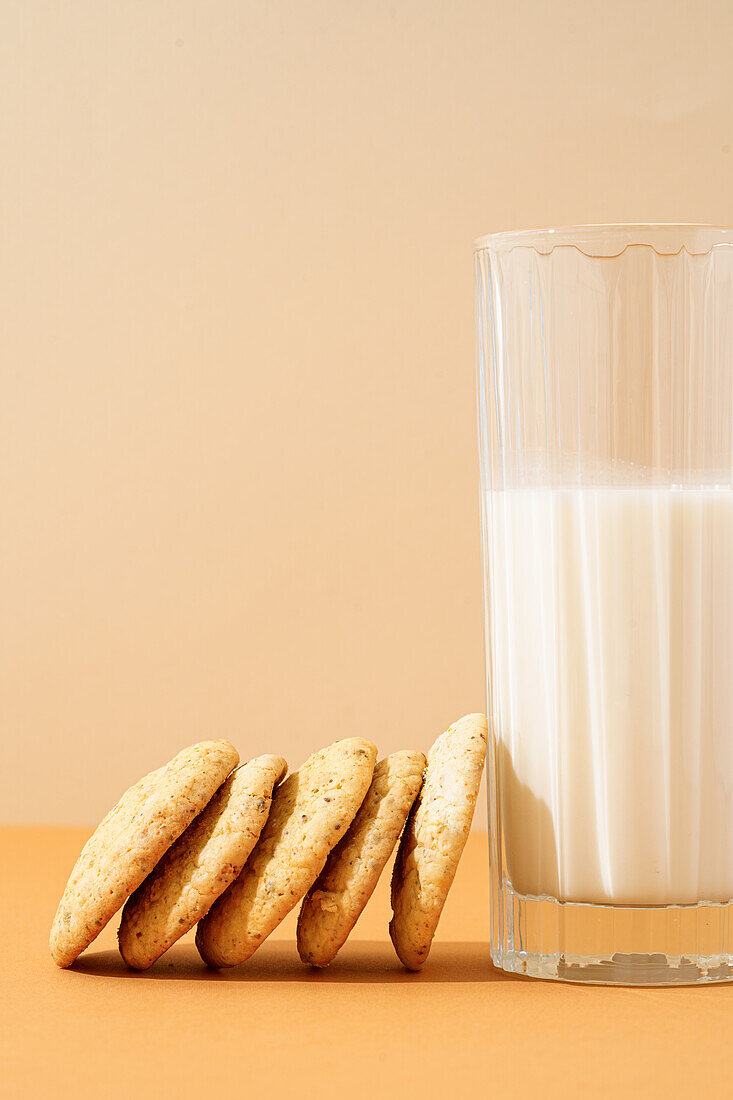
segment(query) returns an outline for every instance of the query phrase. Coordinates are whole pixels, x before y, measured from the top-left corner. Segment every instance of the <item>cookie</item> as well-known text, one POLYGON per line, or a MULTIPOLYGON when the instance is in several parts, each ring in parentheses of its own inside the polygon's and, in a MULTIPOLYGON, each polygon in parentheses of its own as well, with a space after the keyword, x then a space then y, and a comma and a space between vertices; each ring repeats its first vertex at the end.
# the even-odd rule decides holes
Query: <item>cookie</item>
POLYGON ((487 721, 483 714, 470 714, 457 722, 438 738, 430 750, 422 789, 414 804, 400 843, 392 880, 392 899, 393 917, 389 927, 390 935, 400 960, 410 970, 419 970, 426 960, 438 922, 471 826, 486 753, 487 721))
POLYGON ((163 767, 149 774, 128 790, 101 823, 85 845, 69 878, 52 926, 49 945, 54 963, 67 968, 96 937, 129 896, 142 882, 165 852, 204 807, 238 761, 238 753, 228 741, 218 740, 201 742, 185 749, 163 767))
POLYGON ((304 895, 319 875, 331 850, 345 834, 365 796, 371 782, 376 756, 376 746, 365 740, 354 738, 339 741, 312 756, 276 790, 270 815, 259 840, 240 876, 214 904, 197 928, 196 943, 203 960, 214 967, 232 966, 247 960, 304 895))
POLYGON ((299 916, 297 931, 297 945, 302 962, 324 968, 331 962, 345 942, 372 893, 401 833, 412 805, 421 787, 426 760, 422 752, 400 751, 377 763, 369 790, 347 833, 330 854, 323 870, 304 900, 299 916))
POLYGON ((287 771, 287 763, 282 757, 267 755, 252 760, 236 769, 200 814, 168 850, 155 868, 125 904, 118 934, 120 951, 127 964, 136 969, 145 970, 207 913, 213 903, 238 876, 257 841, 270 811, 273 789, 287 771))

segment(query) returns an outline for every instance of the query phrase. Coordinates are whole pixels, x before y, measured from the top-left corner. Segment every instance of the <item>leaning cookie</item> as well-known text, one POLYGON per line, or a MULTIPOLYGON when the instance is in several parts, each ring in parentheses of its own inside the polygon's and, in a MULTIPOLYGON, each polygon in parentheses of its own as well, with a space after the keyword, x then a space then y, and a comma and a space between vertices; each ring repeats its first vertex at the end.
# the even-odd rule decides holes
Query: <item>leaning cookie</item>
POLYGON ((260 838, 240 876, 214 904, 197 928, 196 943, 203 960, 214 967, 233 966, 248 959, 307 891, 323 868, 329 853, 348 828, 370 785, 376 757, 376 747, 368 741, 356 738, 339 741, 315 754, 276 790, 270 815, 260 838))
POLYGON ((274 786, 281 780, 287 769, 287 763, 282 757, 267 755, 252 760, 236 769, 194 821, 170 848, 152 872, 125 904, 118 934, 120 951, 128 966, 141 970, 148 968, 207 913, 213 903, 238 876, 257 841, 269 814, 274 786))
POLYGON ((369 790, 347 833, 331 853, 318 879, 305 898, 299 916, 297 931, 297 946, 302 961, 318 967, 326 967, 342 947, 371 895, 400 835, 412 805, 420 789, 426 762, 423 754, 415 751, 400 751, 377 763, 369 790))
POLYGON ((128 790, 101 823, 85 845, 69 878, 52 926, 49 945, 54 962, 61 967, 68 967, 96 937, 129 896, 141 883, 170 846, 204 807, 238 761, 238 753, 228 741, 218 740, 202 742, 185 749, 163 767, 149 774, 128 790))
POLYGON ((392 898, 393 918, 388 928, 399 958, 408 969, 419 970, 426 960, 438 922, 471 826, 486 753, 487 721, 483 714, 471 714, 461 719, 439 737, 429 752, 423 787, 414 805, 401 840, 392 878, 392 898))

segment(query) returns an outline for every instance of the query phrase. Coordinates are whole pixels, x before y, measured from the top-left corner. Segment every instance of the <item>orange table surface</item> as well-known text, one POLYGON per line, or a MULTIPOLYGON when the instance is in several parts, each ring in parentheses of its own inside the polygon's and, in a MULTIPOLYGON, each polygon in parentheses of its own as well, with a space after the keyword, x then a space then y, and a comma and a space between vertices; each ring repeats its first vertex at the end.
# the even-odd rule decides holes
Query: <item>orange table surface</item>
POLYGON ((3 900, 0 912, 2 999, 0 1094, 10 1097, 205 1097, 218 1095, 323 1097, 500 1095, 581 1096, 726 1096, 733 1093, 726 1061, 733 1035, 733 987, 650 989, 584 987, 509 976, 492 969, 488 955, 487 842, 483 833, 470 838, 429 959, 421 975, 408 974, 399 965, 388 938, 388 874, 383 879, 348 942, 330 969, 321 972, 302 967, 294 945, 294 912, 248 963, 221 973, 208 970, 198 959, 190 934, 144 975, 127 971, 116 950, 115 920, 70 971, 57 970, 48 956, 47 936, 57 901, 87 831, 79 828, 0 828, 3 900))

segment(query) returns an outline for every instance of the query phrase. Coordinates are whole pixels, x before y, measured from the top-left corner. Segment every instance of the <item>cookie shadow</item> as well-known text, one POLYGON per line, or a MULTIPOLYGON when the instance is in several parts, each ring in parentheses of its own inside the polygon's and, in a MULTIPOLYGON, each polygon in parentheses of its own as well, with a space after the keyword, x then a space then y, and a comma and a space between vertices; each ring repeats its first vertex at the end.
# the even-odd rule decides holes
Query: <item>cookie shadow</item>
POLYGON ((495 969, 491 964, 487 944, 482 942, 453 942, 435 943, 422 973, 411 973, 403 968, 389 943, 374 941, 357 941, 346 945, 328 969, 319 970, 300 963, 294 940, 265 943, 248 963, 226 970, 213 970, 204 965, 192 943, 176 946, 148 970, 140 972, 128 969, 119 954, 113 950, 90 952, 79 958, 68 974, 145 981, 274 982, 321 984, 386 984, 481 983, 528 980, 495 969))

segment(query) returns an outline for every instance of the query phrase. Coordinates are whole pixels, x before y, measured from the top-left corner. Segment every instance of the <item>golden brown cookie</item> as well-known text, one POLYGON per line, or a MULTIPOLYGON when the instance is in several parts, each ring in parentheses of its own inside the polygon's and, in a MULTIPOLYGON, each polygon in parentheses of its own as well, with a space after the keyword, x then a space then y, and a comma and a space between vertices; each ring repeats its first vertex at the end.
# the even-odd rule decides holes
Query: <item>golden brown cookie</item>
POLYGON ((400 751, 377 763, 369 790, 347 833, 330 854, 323 870, 305 898, 299 916, 297 931, 298 951, 303 962, 320 967, 326 967, 340 950, 373 892, 379 877, 398 840, 412 805, 420 789, 426 761, 421 751, 400 751))
POLYGON ((257 841, 270 811, 273 789, 287 771, 287 763, 282 757, 267 755, 252 760, 236 769, 220 788, 206 807, 171 847, 125 905, 118 934, 120 951, 128 966, 145 970, 207 913, 213 903, 238 876, 257 841))
POLYGON ((163 767, 149 774, 128 790, 97 828, 85 845, 69 878, 51 929, 50 948, 53 960, 60 967, 68 967, 96 937, 128 897, 140 884, 171 845, 204 807, 238 761, 238 753, 227 740, 201 742, 185 749, 163 767))
POLYGON ((339 741, 312 756, 276 790, 270 815, 259 840, 240 876, 214 904, 209 913, 198 925, 196 943, 203 960, 214 967, 233 966, 248 959, 306 892, 320 873, 331 850, 346 832, 370 785, 376 757, 376 746, 365 740, 355 738, 339 741))
POLYGON ((414 805, 401 840, 392 878, 392 900, 393 916, 389 929, 398 956, 408 969, 419 970, 426 960, 438 922, 471 826, 486 753, 487 721, 483 714, 470 714, 457 722, 438 738, 430 751, 422 789, 414 805))

